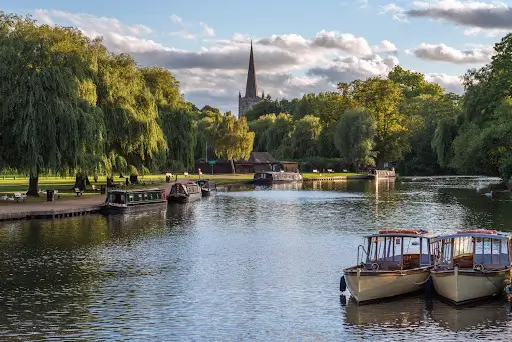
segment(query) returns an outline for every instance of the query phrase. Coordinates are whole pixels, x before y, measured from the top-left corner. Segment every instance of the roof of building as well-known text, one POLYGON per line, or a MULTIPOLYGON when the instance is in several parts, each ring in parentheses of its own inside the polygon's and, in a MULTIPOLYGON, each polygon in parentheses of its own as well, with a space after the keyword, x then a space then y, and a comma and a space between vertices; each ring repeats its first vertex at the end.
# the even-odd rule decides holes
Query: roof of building
POLYGON ((259 164, 272 164, 279 163, 279 161, 273 157, 270 153, 266 152, 251 152, 248 162, 259 164))

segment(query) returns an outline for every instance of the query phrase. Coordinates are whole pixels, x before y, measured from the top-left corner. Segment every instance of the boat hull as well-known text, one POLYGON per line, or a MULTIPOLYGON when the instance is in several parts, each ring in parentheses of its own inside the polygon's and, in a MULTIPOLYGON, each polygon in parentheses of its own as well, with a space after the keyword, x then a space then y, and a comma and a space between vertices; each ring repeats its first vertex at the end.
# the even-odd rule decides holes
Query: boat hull
POLYGON ((429 276, 429 268, 425 267, 411 270, 397 271, 372 271, 357 269, 348 269, 344 271, 345 280, 350 293, 358 303, 363 303, 381 299, 389 298, 414 292, 422 289, 429 276))
POLYGON ((130 211, 138 210, 142 210, 149 207, 161 206, 166 204, 167 202, 165 199, 163 200, 148 202, 135 203, 131 203, 128 205, 124 206, 107 204, 102 206, 102 209, 101 209, 103 213, 122 213, 130 211))
POLYGON ((215 190, 207 189, 201 189, 201 193, 202 197, 207 197, 211 195, 215 190))
POLYGON ((431 275, 436 292, 441 296, 454 304, 463 304, 472 301, 497 295, 503 292, 505 283, 509 276, 509 270, 483 272, 471 270, 456 270, 438 271, 431 270, 431 275))
POLYGON ((202 197, 201 193, 192 193, 194 194, 185 195, 179 194, 181 195, 168 195, 167 199, 169 203, 187 203, 192 202, 198 200, 202 197))

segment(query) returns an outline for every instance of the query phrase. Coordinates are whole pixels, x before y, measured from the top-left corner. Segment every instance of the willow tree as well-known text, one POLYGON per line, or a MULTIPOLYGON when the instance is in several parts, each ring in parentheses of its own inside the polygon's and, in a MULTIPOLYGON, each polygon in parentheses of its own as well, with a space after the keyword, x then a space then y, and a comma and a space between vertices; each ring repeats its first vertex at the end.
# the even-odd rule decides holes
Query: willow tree
POLYGON ((83 168, 96 168, 101 160, 97 156, 103 142, 102 131, 102 113, 95 105, 95 88, 92 80, 95 72, 98 41, 91 41, 77 29, 60 27, 38 26, 32 18, 0 13, 0 137, 2 145, 9 148, 2 150, 2 159, 12 167, 30 172, 29 190, 26 194, 38 196, 38 176, 42 170, 61 171, 78 168, 80 163, 83 168))
POLYGON ((252 151, 254 139, 254 132, 250 132, 245 117, 238 119, 228 112, 223 116, 221 116, 215 125, 214 132, 214 150, 216 155, 221 158, 224 158, 232 162, 232 171, 235 172, 233 160, 238 159, 248 159, 252 151))
MULTIPOLYGON (((102 109, 104 114, 107 139, 106 155, 124 158, 129 166, 133 166, 140 169, 145 165, 150 165, 159 152, 167 150, 167 146, 163 132, 158 123, 158 110, 155 99, 146 83, 143 74, 131 57, 125 54, 116 55, 104 53, 100 54, 98 69, 97 93, 98 97, 97 103, 102 109)), ((115 161, 110 160, 109 165, 115 165, 115 161)))
POLYGON ((189 104, 185 103, 179 89, 179 84, 170 71, 163 68, 143 68, 141 70, 146 83, 155 99, 158 110, 158 122, 162 129, 168 148, 164 156, 163 166, 175 170, 193 168, 194 162, 194 156, 197 138, 197 126, 192 117, 192 109, 189 104))

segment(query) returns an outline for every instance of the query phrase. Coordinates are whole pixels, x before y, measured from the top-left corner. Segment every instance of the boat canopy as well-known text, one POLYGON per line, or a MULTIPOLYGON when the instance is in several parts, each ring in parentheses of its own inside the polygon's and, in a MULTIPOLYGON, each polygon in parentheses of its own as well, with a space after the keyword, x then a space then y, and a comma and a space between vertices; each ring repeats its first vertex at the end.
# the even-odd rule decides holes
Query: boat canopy
POLYGON ((386 230, 381 230, 376 234, 368 235, 364 238, 379 237, 389 236, 400 237, 418 237, 420 236, 426 239, 429 232, 425 230, 421 229, 390 229, 386 230))
POLYGON ((494 231, 489 231, 495 233, 484 233, 480 232, 478 233, 474 233, 470 231, 466 231, 468 232, 460 232, 453 234, 437 236, 437 237, 431 239, 431 242, 435 242, 445 240, 454 239, 458 239, 467 237, 471 237, 485 239, 493 239, 508 240, 509 236, 497 233, 494 231))

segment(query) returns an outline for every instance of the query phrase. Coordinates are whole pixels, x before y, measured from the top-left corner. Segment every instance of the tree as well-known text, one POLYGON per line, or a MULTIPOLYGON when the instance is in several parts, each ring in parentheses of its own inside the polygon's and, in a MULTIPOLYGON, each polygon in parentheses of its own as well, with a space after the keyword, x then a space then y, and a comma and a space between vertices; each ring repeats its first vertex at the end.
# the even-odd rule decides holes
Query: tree
POLYGON ((265 131, 263 139, 265 140, 266 144, 266 151, 277 157, 289 157, 291 147, 290 144, 291 135, 294 129, 294 123, 290 114, 280 113, 276 118, 273 125, 272 125, 265 131))
MULTIPOLYGON (((438 174, 445 171, 446 164, 441 165, 438 162, 438 156, 432 146, 436 130, 441 122, 454 119, 460 114, 460 108, 457 102, 450 96, 444 94, 440 96, 436 95, 420 95, 404 102, 401 106, 400 111, 409 118, 406 120, 410 138, 411 151, 403 156, 405 157, 397 164, 401 174, 438 174)), ((439 152, 443 151, 444 147, 440 147, 439 152)))
POLYGON ((265 139, 266 135, 265 133, 275 122, 276 118, 276 114, 268 114, 260 117, 256 120, 248 123, 250 131, 254 132, 255 134, 253 150, 259 152, 266 152, 267 141, 265 139))
MULTIPOLYGON (((129 164, 139 168, 145 165, 151 165, 156 157, 163 151, 167 151, 167 146, 165 138, 158 121, 159 115, 157 104, 154 97, 146 83, 143 73, 137 66, 135 62, 129 55, 122 54, 118 55, 101 55, 98 73, 98 104, 102 109, 105 115, 105 123, 107 130, 107 153, 114 151, 116 155, 123 156, 129 164)), ((171 98, 158 90, 156 93, 160 101, 171 98)), ((153 89, 157 89, 157 85, 153 84, 153 89)))
MULTIPOLYGON (((179 90, 179 84, 174 77, 171 72, 163 68, 142 68, 141 71, 145 81, 153 96, 156 102, 158 113, 158 121, 164 135, 168 149, 164 151, 165 157, 162 165, 172 170, 190 170, 194 164, 194 157, 197 139, 197 126, 193 120, 193 107, 185 102, 179 90)), ((209 108, 202 108, 206 111, 215 110, 209 108)))
POLYGON ((293 158, 311 157, 317 155, 316 150, 319 136, 322 129, 322 126, 319 118, 312 115, 307 115, 295 122, 295 128, 291 136, 291 144, 293 151, 293 158))
POLYGON ((361 166, 374 165, 374 158, 376 154, 374 150, 375 146, 374 139, 376 132, 376 123, 372 115, 369 111, 362 109, 356 109, 345 112, 338 123, 336 130, 335 140, 336 146, 340 152, 344 161, 352 165, 357 172, 361 166))
POLYGON ((232 162, 232 171, 235 172, 233 161, 235 159, 248 159, 252 150, 254 138, 254 132, 249 131, 246 119, 243 117, 237 120, 229 111, 216 122, 215 132, 214 147, 215 154, 221 158, 224 158, 232 162))
POLYGON ((377 161, 380 166, 385 162, 400 160, 404 154, 409 151, 410 147, 408 139, 408 133, 406 125, 406 118, 403 114, 399 112, 399 106, 404 99, 401 88, 397 84, 390 80, 377 78, 370 78, 364 81, 357 80, 348 84, 342 83, 338 84, 338 87, 343 96, 347 97, 347 100, 353 101, 358 106, 367 110, 371 113, 376 124, 376 132, 375 139, 377 155, 377 161))
POLYGON ((403 69, 400 65, 396 65, 393 70, 389 72, 388 77, 389 80, 397 84, 401 88, 402 92, 406 99, 410 99, 422 95, 440 96, 444 95, 443 89, 437 84, 427 82, 424 77, 421 73, 403 69))
POLYGON ((104 138, 103 113, 96 105, 96 90, 93 81, 97 63, 97 55, 101 45, 98 40, 91 41, 76 29, 38 25, 32 19, 6 14, 0 11, 0 127, 4 128, 0 134, 1 144, 10 148, 3 150, 2 158, 12 167, 30 172, 28 195, 38 196, 38 177, 42 170, 59 172, 80 167, 85 170, 98 168, 102 158, 98 154, 102 149, 104 138))

